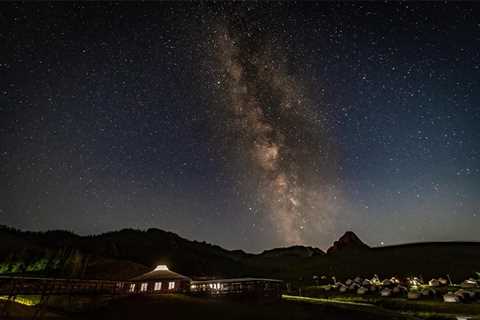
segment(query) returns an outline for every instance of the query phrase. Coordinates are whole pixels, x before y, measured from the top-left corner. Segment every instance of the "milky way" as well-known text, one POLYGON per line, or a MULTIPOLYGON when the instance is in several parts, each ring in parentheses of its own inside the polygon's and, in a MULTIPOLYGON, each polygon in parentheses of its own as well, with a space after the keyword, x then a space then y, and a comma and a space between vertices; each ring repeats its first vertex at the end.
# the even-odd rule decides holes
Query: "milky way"
POLYGON ((301 243, 326 249, 347 230, 352 230, 369 245, 442 240, 480 240, 480 93, 478 86, 480 75, 480 3, 442 2, 172 2, 157 3, 57 2, 44 3, 4 2, 0 3, 0 224, 31 230, 66 229, 86 235, 125 228, 161 228, 191 239, 213 243, 229 248, 256 252, 278 246, 301 243))
POLYGON ((326 194, 321 193, 322 186, 316 180, 313 186, 309 186, 307 175, 312 173, 323 182, 326 175, 322 173, 318 174, 319 162, 328 158, 329 146, 321 139, 322 124, 319 117, 311 112, 310 102, 298 80, 287 71, 286 58, 281 53, 281 49, 257 39, 247 32, 245 37, 237 37, 227 28, 219 28, 214 43, 217 58, 223 72, 224 87, 227 98, 224 105, 228 110, 227 116, 232 117, 233 130, 237 139, 234 143, 241 145, 249 162, 256 168, 253 172, 258 182, 258 198, 266 207, 270 221, 281 241, 286 245, 305 243, 308 232, 330 231, 333 211, 326 194))

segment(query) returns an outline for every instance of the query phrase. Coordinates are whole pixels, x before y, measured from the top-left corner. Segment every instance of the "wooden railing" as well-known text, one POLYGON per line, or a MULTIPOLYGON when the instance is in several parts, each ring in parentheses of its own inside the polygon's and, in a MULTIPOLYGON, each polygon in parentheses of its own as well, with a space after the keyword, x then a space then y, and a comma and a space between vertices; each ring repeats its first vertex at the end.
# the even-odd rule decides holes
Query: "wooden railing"
POLYGON ((0 276, 0 296, 27 295, 41 295, 86 294, 106 294, 110 295, 127 294, 137 293, 130 291, 130 285, 136 283, 131 281, 92 280, 80 279, 56 278, 26 277, 18 276, 8 277, 10 276, 0 276))

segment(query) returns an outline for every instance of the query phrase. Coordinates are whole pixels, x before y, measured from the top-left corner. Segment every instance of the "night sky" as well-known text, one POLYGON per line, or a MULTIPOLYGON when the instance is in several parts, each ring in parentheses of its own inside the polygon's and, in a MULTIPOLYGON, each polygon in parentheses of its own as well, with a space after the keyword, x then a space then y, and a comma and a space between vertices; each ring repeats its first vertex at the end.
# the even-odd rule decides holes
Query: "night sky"
POLYGON ((355 3, 256 3, 44 4, 2 3, 0 7, 0 224, 31 230, 66 229, 85 235, 125 228, 158 228, 175 232, 186 238, 211 242, 229 248, 256 252, 268 248, 298 244, 317 246, 324 249, 347 230, 352 230, 369 245, 376 246, 419 241, 480 240, 480 19, 480 5, 469 3, 355 3))

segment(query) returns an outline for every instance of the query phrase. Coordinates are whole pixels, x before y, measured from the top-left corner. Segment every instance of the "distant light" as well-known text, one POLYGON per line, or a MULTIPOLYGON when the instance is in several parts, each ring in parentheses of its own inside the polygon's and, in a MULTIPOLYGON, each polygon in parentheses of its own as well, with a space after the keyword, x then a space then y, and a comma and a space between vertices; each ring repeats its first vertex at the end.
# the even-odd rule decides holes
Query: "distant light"
POLYGON ((159 265, 153 270, 156 271, 169 271, 168 267, 165 265, 159 265))

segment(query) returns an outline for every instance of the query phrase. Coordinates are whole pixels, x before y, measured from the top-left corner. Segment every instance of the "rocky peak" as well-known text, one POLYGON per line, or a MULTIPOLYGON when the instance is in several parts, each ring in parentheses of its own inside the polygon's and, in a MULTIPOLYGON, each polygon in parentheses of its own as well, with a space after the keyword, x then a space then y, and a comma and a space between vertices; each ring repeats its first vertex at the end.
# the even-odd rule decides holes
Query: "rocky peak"
POLYGON ((370 248, 366 244, 361 241, 355 233, 351 231, 347 231, 344 235, 339 238, 339 240, 335 241, 332 247, 330 247, 327 251, 328 254, 333 253, 347 249, 357 249, 370 248))

